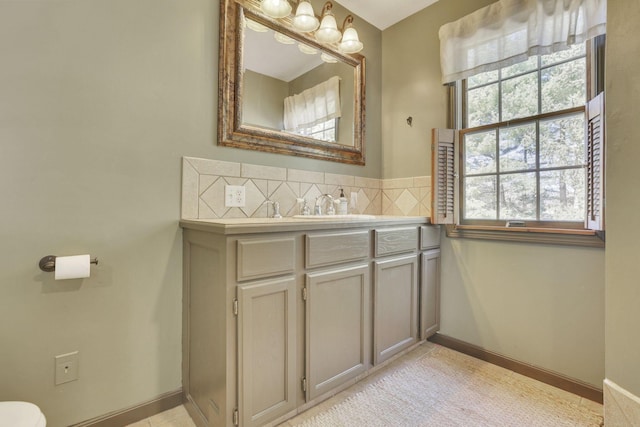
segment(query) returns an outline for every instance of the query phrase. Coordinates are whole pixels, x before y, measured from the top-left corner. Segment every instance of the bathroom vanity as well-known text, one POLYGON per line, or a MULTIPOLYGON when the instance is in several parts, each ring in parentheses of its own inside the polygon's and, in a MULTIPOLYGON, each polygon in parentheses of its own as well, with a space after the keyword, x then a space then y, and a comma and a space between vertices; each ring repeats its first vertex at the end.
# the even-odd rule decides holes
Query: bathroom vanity
POLYGON ((249 219, 183 220, 184 239, 183 384, 187 409, 198 426, 259 426, 281 422, 312 406, 365 377, 393 357, 407 351, 437 331, 439 326, 440 229, 428 224, 427 217, 399 217, 377 216, 369 219, 249 219))

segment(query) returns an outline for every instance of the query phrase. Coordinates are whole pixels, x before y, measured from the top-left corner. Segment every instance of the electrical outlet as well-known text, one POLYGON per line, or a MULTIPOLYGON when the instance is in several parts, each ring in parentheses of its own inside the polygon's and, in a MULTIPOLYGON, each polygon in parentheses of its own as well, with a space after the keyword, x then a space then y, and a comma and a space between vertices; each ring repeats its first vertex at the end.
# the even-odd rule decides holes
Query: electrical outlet
POLYGON ((226 185, 225 188, 225 207, 245 207, 245 186, 226 185))
POLYGON ((78 379, 79 351, 73 352, 61 355, 55 356, 55 385, 58 385, 73 381, 78 379))
POLYGON ((352 206, 357 206, 357 202, 358 194, 357 192, 351 192, 350 195, 350 202, 352 206))

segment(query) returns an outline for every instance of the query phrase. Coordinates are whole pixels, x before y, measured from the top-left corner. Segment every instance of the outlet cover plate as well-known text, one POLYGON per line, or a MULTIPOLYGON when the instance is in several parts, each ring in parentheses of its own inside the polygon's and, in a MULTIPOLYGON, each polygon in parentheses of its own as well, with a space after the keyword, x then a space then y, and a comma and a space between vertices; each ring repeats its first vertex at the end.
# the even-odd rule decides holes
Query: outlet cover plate
POLYGON ((236 185, 225 185, 225 207, 245 207, 245 201, 246 203, 245 194, 245 187, 236 185))
POLYGON ((73 352, 61 355, 55 356, 55 385, 58 385, 77 380, 78 379, 79 363, 79 351, 73 352))

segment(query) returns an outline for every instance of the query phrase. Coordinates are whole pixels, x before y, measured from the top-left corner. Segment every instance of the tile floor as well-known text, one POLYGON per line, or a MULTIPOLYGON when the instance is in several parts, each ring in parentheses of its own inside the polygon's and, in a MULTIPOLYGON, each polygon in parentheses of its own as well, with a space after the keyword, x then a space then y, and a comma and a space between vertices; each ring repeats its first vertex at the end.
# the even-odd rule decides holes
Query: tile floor
MULTIPOLYGON (((316 406, 280 425, 282 427, 292 427, 346 399, 350 396, 362 390, 366 385, 376 381, 382 377, 402 368, 411 361, 419 358, 433 349, 435 345, 429 342, 425 342, 412 351, 398 358, 362 381, 328 399, 316 406)), ((126 427, 196 427, 183 405, 130 425, 126 427)), ((526 377, 511 371, 505 371, 511 376, 519 376, 521 380, 530 382, 532 386, 544 391, 566 399, 572 402, 589 408, 598 414, 602 414, 603 409, 602 405, 579 396, 526 377)))

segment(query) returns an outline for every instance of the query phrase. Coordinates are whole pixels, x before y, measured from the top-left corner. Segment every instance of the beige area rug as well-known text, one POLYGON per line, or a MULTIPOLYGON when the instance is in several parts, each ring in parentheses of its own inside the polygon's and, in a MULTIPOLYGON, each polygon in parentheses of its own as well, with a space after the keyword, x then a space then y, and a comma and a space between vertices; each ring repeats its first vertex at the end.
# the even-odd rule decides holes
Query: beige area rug
POLYGON ((585 407, 537 387, 533 382, 510 371, 451 350, 438 346, 419 359, 387 375, 325 411, 296 426, 308 427, 435 426, 439 427, 454 426, 472 427, 477 426, 536 426, 602 426, 602 416, 585 407))

